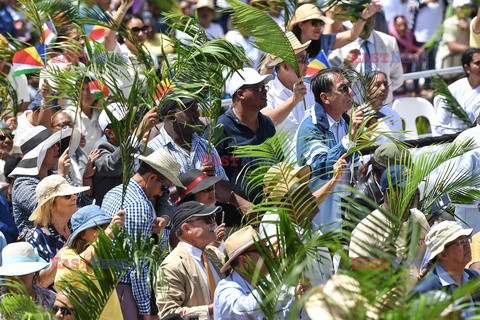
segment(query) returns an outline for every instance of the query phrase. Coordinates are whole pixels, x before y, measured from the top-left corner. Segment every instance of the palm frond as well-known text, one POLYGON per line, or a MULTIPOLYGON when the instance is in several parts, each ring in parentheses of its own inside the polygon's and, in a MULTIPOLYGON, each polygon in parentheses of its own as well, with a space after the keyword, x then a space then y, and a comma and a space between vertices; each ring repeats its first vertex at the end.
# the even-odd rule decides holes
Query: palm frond
POLYGON ((453 96, 449 89, 447 84, 443 78, 438 75, 432 76, 432 82, 434 89, 435 95, 441 96, 441 100, 445 103, 445 109, 457 117, 464 123, 465 127, 472 127, 472 121, 469 117, 465 110, 462 108, 458 102, 453 96))
POLYGON ((227 0, 227 3, 231 6, 232 20, 234 27, 238 29, 242 34, 253 36, 255 40, 253 43, 257 48, 265 52, 281 58, 288 65, 295 70, 296 76, 301 77, 299 66, 292 47, 285 34, 281 29, 265 12, 237 0, 227 0))

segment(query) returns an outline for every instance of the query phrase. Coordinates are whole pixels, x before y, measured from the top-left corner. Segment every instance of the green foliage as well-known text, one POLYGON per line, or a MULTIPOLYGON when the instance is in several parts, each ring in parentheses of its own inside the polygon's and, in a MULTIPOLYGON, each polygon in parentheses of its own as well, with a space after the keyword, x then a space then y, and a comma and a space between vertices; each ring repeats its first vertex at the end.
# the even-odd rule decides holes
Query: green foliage
POLYGON ((453 96, 449 89, 447 84, 443 78, 437 75, 432 77, 432 82, 434 90, 435 95, 439 95, 445 104, 445 109, 460 119, 464 123, 465 127, 472 127, 472 122, 465 110, 462 108, 458 102, 453 96))
POLYGON ((1 296, 0 312, 2 319, 11 320, 15 320, 19 319, 26 320, 47 320, 54 319, 53 315, 41 306, 36 304, 34 300, 29 295, 25 286, 22 282, 6 279, 2 285, 6 286, 10 291, 1 296))
POLYGON ((227 3, 231 6, 232 20, 234 27, 239 30, 242 34, 253 36, 255 40, 253 43, 256 47, 266 53, 282 58, 285 63, 295 70, 296 76, 301 77, 299 66, 293 50, 284 32, 265 12, 237 0, 227 0, 227 3))

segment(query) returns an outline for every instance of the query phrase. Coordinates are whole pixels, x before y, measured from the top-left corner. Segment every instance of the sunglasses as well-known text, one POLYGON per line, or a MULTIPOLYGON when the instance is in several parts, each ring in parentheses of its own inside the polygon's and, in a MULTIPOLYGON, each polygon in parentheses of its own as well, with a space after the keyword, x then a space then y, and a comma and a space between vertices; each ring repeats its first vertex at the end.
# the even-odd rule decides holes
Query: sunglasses
POLYGON ((320 26, 324 26, 325 22, 324 24, 324 21, 317 19, 308 20, 311 22, 311 23, 313 27, 315 27, 319 25, 320 26))
POLYGON ((69 200, 70 200, 73 195, 69 194, 71 195, 63 195, 64 199, 69 200))
POLYGON ((297 59, 297 62, 301 64, 307 64, 309 61, 309 55, 307 54, 297 59))
POLYGON ((169 186, 164 182, 163 181, 161 191, 164 192, 168 191, 169 190, 169 186))
POLYGON ((0 141, 3 141, 7 139, 8 138, 12 140, 14 139, 15 135, 11 134, 9 135, 0 135, 0 141))
POLYGON ((64 129, 63 128, 67 127, 71 128, 73 126, 73 122, 62 122, 58 124, 53 127, 64 129))
POLYGON ((346 94, 348 94, 351 87, 351 85, 349 84, 344 84, 339 87, 339 88, 335 90, 331 90, 331 91, 335 91, 340 92, 346 94))
POLYGON ((213 189, 214 191, 214 185, 213 185, 209 187, 198 192, 205 192, 207 193, 212 191, 213 189))
POLYGON ((63 316, 69 315, 72 315, 71 310, 70 312, 69 308, 65 307, 53 306, 53 309, 55 313, 61 312, 59 313, 63 316))
POLYGON ((199 221, 203 220, 206 224, 211 224, 214 220, 215 222, 215 216, 213 213, 212 215, 201 217, 200 217, 196 219, 192 219, 186 222, 188 222, 188 223, 192 222, 199 221))
POLYGON ((268 86, 264 85, 266 84, 263 84, 259 85, 246 85, 242 86, 242 90, 248 89, 252 89, 252 90, 257 92, 260 93, 264 91, 268 91, 268 86))
POLYGON ((452 243, 447 246, 448 247, 455 245, 458 247, 462 247, 466 245, 467 243, 471 243, 473 237, 469 236, 468 237, 461 239, 452 243))
POLYGON ((141 27, 133 27, 132 26, 131 31, 138 34, 139 32, 140 34, 140 31, 144 33, 144 34, 148 32, 149 26, 145 25, 141 27))

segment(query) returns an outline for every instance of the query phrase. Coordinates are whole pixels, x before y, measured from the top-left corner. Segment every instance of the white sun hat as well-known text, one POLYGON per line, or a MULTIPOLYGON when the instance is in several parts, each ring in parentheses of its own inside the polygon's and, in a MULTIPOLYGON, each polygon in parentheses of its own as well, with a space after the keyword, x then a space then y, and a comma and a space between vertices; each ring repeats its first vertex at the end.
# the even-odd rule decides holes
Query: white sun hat
POLYGON ((40 257, 37 252, 30 243, 24 242, 15 242, 4 247, 2 251, 2 265, 0 268, 0 276, 20 276, 36 272, 41 270, 50 268, 51 264, 40 257))

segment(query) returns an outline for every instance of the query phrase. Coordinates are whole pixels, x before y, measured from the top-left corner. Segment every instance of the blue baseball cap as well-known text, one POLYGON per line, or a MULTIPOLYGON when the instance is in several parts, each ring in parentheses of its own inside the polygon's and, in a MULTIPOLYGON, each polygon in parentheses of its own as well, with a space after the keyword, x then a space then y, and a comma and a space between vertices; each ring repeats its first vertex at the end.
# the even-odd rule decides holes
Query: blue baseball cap
POLYGON ((380 182, 382 193, 391 186, 389 186, 388 176, 390 176, 391 184, 394 187, 404 188, 406 186, 407 178, 407 173, 408 167, 401 165, 395 165, 387 168, 383 173, 380 182))
POLYGON ((67 245, 71 246, 75 238, 83 231, 90 228, 110 223, 112 219, 112 217, 106 214, 99 206, 95 205, 88 205, 80 209, 72 216, 71 221, 71 226, 73 230, 67 241, 67 245))

